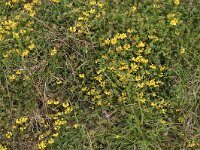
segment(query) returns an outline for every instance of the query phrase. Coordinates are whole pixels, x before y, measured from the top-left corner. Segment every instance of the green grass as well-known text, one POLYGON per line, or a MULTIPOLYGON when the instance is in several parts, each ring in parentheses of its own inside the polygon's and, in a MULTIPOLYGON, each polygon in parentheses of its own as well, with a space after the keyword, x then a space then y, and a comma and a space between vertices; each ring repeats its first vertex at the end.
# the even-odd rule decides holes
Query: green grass
POLYGON ((177 150, 200 149, 200 104, 200 34, 199 18, 200 14, 200 3, 196 0, 185 0, 176 5, 177 0, 165 0, 161 1, 145 0, 108 1, 104 0, 93 1, 63 0, 56 2, 52 0, 39 1, 35 0, 30 1, 20 0, 1 0, 0 5, 0 119, 0 150, 46 149, 71 150, 127 149, 144 150, 163 150, 168 149, 177 150))

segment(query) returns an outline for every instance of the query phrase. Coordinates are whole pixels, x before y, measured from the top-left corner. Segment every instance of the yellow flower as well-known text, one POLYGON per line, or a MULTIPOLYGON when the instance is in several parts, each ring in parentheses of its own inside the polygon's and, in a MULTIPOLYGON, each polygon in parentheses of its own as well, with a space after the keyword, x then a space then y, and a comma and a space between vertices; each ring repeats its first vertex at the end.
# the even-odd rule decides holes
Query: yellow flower
POLYGON ((71 27, 69 28, 70 32, 74 33, 75 31, 76 33, 76 27, 71 27))
POLYGON ((111 92, 109 91, 105 91, 103 92, 107 95, 111 95, 111 92))
POLYGON ((43 140, 42 142, 40 142, 37 146, 39 150, 44 150, 46 148, 46 144, 43 140))
POLYGON ((36 13, 35 11, 30 11, 29 15, 32 17, 34 17, 36 13))
POLYGON ((110 43, 110 40, 108 39, 107 39, 103 42, 107 45, 111 44, 110 43))
POLYGON ((183 117, 179 117, 178 120, 181 124, 182 123, 184 122, 184 118, 183 117))
POLYGON ((178 21, 178 20, 179 19, 175 18, 171 20, 170 23, 170 24, 174 26, 177 25, 178 21))
POLYGON ((24 9, 28 11, 32 11, 32 7, 34 7, 29 3, 28 3, 24 5, 24 9))
POLYGON ((35 48, 35 44, 33 43, 32 43, 27 47, 31 50, 35 48))
POLYGON ((32 3, 36 3, 35 4, 39 3, 39 0, 33 0, 32 3))
POLYGON ((138 47, 140 48, 143 47, 141 48, 145 47, 145 43, 141 41, 140 41, 137 46, 138 47))
POLYGON ((65 108, 66 108, 70 105, 69 104, 68 102, 64 103, 61 105, 65 108))
POLYGON ((49 105, 53 104, 53 100, 51 99, 47 101, 48 106, 49 105))
POLYGON ((54 139, 52 138, 48 140, 48 144, 53 144, 54 143, 54 139))
POLYGON ((10 75, 9 78, 9 80, 14 81, 12 80, 16 80, 16 75, 12 74, 14 75, 10 75))
POLYGON ((57 83, 56 84, 60 85, 60 84, 63 82, 59 80, 55 82, 57 83))
POLYGON ((115 138, 118 139, 122 136, 116 135, 115 138))
POLYGON ((154 97, 156 96, 156 93, 154 92, 150 94, 154 97))
POLYGON ((135 79, 135 81, 139 81, 143 79, 142 78, 141 76, 136 76, 135 79))
POLYGON ((102 105, 102 101, 100 99, 98 102, 97 100, 97 105, 100 106, 102 105))
POLYGON ((175 5, 179 5, 180 4, 180 0, 173 0, 173 2, 175 5))
POLYGON ((131 48, 130 44, 126 44, 123 46, 124 50, 129 50, 131 48))
POLYGON ((53 103, 54 105, 58 105, 59 103, 59 101, 54 101, 53 103))
POLYGON ((143 88, 145 84, 143 83, 139 83, 136 85, 140 88, 143 88))
POLYGON ((89 13, 91 14, 95 13, 95 9, 90 9, 89 13))
POLYGON ((188 143, 188 147, 192 147, 191 148, 196 146, 197 145, 198 145, 195 140, 190 141, 188 143))
POLYGON ((19 33, 13 33, 13 38, 18 39, 19 39, 19 33))
POLYGON ((51 136, 56 137, 60 136, 59 135, 59 133, 55 133, 51 136))
POLYGON ((134 31, 134 30, 129 28, 127 31, 129 33, 133 33, 134 31))
POLYGON ((50 55, 53 56, 57 54, 57 49, 54 47, 51 51, 50 55))
POLYGON ((7 132, 6 134, 6 138, 9 139, 12 137, 12 133, 11 132, 7 132))
POLYGON ((21 56, 24 57, 28 55, 29 53, 29 51, 28 50, 24 50, 23 52, 22 50, 21 56))
POLYGON ((16 119, 15 123, 16 121, 16 124, 22 124, 28 121, 28 118, 26 117, 21 117, 23 118, 16 119))
POLYGON ((0 150, 7 150, 6 146, 4 146, 0 144, 0 150))
POLYGON ((22 72, 19 70, 18 69, 15 73, 18 75, 20 75, 22 72))
POLYGON ((80 79, 81 78, 85 78, 85 74, 79 74, 80 79))
POLYGON ((86 91, 87 89, 87 87, 83 87, 82 90, 82 91, 86 91))
POLYGON ((167 122, 165 120, 161 119, 160 122, 162 124, 166 124, 167 122))
POLYGON ((117 43, 117 38, 112 38, 111 40, 111 44, 114 45, 117 43))
POLYGON ((74 124, 74 128, 78 128, 79 126, 79 124, 74 124))
POLYGON ((152 63, 149 67, 152 69, 156 69, 156 66, 153 64, 152 63))
POLYGON ((116 46, 116 51, 119 52, 123 50, 122 46, 118 46, 117 48, 116 46))
POLYGON ((185 52, 185 48, 182 47, 180 50, 180 54, 184 54, 185 52))
POLYGON ((175 15, 174 13, 169 13, 167 16, 168 19, 172 19, 175 15))
POLYGON ((132 6, 132 11, 135 12, 137 10, 136 6, 132 6))
POLYGON ((153 79, 149 81, 147 81, 146 85, 151 86, 156 86, 156 83, 154 79, 153 79))

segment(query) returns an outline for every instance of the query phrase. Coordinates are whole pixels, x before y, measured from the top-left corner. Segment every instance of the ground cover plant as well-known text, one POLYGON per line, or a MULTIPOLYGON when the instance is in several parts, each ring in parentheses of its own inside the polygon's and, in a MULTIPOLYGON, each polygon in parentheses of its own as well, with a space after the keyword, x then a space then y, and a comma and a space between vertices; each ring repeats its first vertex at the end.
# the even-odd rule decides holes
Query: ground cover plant
POLYGON ((57 150, 83 150, 104 150, 116 149, 129 150, 160 150, 170 149, 175 150, 200 149, 200 43, 200 1, 194 0, 90 0, 0 0, 0 150, 57 150))

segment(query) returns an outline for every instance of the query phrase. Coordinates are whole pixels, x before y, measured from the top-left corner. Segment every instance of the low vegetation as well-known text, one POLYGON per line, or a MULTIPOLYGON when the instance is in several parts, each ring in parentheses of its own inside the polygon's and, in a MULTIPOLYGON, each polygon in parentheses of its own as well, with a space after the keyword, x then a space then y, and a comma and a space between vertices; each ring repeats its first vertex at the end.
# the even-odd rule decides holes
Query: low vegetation
POLYGON ((59 150, 80 150, 84 149, 93 150, 105 149, 156 150, 177 150, 200 149, 200 43, 200 2, 196 0, 123 0, 42 0, 0 0, 0 132, 0 150, 42 150, 46 149, 59 150))

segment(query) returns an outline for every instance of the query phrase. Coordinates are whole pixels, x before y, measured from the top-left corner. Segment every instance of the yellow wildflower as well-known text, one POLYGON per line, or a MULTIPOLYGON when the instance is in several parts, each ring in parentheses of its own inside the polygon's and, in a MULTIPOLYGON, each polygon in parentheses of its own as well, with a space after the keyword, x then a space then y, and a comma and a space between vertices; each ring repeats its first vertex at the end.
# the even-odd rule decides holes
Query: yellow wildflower
POLYGON ((179 5, 180 4, 180 0, 173 0, 173 2, 175 5, 179 5))
POLYGON ((178 21, 178 20, 179 19, 175 18, 171 20, 170 23, 170 24, 174 26, 177 25, 178 21))
POLYGON ((180 54, 184 54, 185 52, 185 48, 182 47, 180 50, 180 54))
POLYGON ((79 126, 79 124, 74 124, 74 128, 78 128, 79 126))
POLYGON ((51 51, 50 55, 53 56, 57 54, 57 49, 54 47, 51 51))
POLYGON ((31 50, 35 48, 35 44, 33 43, 32 43, 27 47, 31 50))
POLYGON ((18 69, 15 73, 18 75, 20 75, 22 72, 19 70, 18 69))
POLYGON ((76 33, 76 27, 71 27, 69 28, 70 32, 74 33, 75 31, 76 33))
POLYGON ((136 85, 140 88, 143 88, 145 84, 143 83, 139 83, 136 85))
POLYGON ((13 38, 18 39, 19 39, 19 33, 13 33, 13 38))
POLYGON ((53 100, 51 99, 47 101, 48 106, 49 105, 53 104, 53 100))
POLYGON ((12 137, 12 133, 11 132, 7 132, 6 134, 6 138, 9 139, 12 137))
POLYGON ((135 81, 139 81, 143 79, 142 78, 141 76, 136 76, 135 79, 135 81))
POLYGON ((117 48, 116 46, 116 51, 119 52, 123 50, 122 46, 118 46, 117 48))
POLYGON ((0 150, 7 150, 7 147, 0 144, 0 150))
POLYGON ((160 122, 162 124, 166 124, 167 122, 165 120, 161 119, 160 122))
POLYGON ((102 105, 102 101, 100 99, 98 102, 97 100, 97 105, 101 106, 102 105))
POLYGON ((129 33, 133 33, 134 31, 134 30, 129 28, 127 31, 129 33))
POLYGON ((145 43, 141 41, 140 41, 137 46, 137 47, 142 48, 140 47, 145 47, 145 43))
POLYGON ((152 69, 156 69, 156 66, 153 64, 152 63, 149 67, 152 69))
POLYGON ((39 0, 34 0, 31 2, 35 4, 39 3, 39 0))
POLYGON ((124 50, 129 50, 131 48, 130 44, 126 44, 123 46, 124 50))
POLYGON ((83 87, 82 90, 82 91, 86 91, 87 89, 87 87, 83 87))
POLYGON ((69 104, 68 102, 64 103, 61 105, 65 108, 66 108, 70 105, 69 104))
POLYGON ((12 80, 16 80, 16 75, 13 74, 9 76, 9 80, 14 81, 12 80))
POLYGON ((169 13, 167 16, 168 19, 172 19, 175 15, 174 13, 169 13))
POLYGON ((79 74, 80 79, 81 78, 85 78, 85 74, 79 74))
POLYGON ((53 144, 54 143, 54 139, 52 138, 48 140, 48 144, 53 144))
POLYGON ((53 103, 54 105, 58 105, 59 103, 59 101, 54 101, 53 103))
POLYGON ((28 118, 26 117, 21 117, 23 118, 16 119, 15 123, 16 121, 16 124, 22 124, 28 121, 28 118))
POLYGON ((108 39, 107 39, 103 42, 107 45, 111 44, 110 43, 110 40, 108 39))
POLYGON ((111 40, 111 44, 114 45, 117 43, 117 38, 112 38, 111 40))
POLYGON ((28 11, 32 11, 32 7, 34 7, 29 3, 28 3, 24 5, 24 9, 28 11))
POLYGON ((59 135, 59 133, 55 133, 51 136, 56 137, 60 136, 59 135))
POLYGON ((135 12, 137 10, 136 6, 132 6, 132 11, 135 12))
POLYGON ((195 140, 190 141, 188 143, 188 147, 190 147, 191 148, 196 146, 197 145, 198 145, 195 140))
POLYGON ((28 50, 24 50, 23 52, 22 50, 21 56, 24 57, 28 55, 29 53, 29 51, 28 50))
POLYGON ((42 142, 40 142, 37 146, 39 150, 44 150, 46 148, 46 144, 43 140, 42 142))

